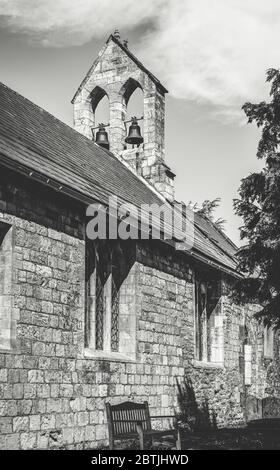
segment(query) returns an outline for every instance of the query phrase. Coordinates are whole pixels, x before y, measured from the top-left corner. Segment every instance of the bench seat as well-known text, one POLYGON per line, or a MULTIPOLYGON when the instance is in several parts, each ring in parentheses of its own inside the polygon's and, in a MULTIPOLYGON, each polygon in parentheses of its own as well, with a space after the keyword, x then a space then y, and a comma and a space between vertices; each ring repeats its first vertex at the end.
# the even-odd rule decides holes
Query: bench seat
POLYGON ((181 439, 180 432, 177 426, 170 429, 152 429, 151 423, 151 419, 174 419, 176 422, 176 417, 170 415, 150 416, 148 402, 140 403, 136 403, 127 401, 116 405, 111 405, 110 403, 106 403, 106 410, 109 434, 109 446, 112 451, 114 447, 115 440, 125 440, 134 438, 138 438, 140 447, 143 450, 145 446, 145 438, 152 438, 170 436, 174 438, 176 442, 176 448, 181 451, 181 439))

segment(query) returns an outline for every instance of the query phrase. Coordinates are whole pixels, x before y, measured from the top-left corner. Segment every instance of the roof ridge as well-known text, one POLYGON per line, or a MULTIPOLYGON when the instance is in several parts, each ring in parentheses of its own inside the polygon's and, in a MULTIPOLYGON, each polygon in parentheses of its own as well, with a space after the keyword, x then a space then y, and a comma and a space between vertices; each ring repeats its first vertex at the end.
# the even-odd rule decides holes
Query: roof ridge
POLYGON ((168 91, 156 76, 146 68, 142 62, 126 47, 124 45, 121 41, 112 34, 111 34, 107 40, 106 43, 107 44, 111 38, 135 63, 149 76, 162 90, 164 93, 168 93, 168 91))

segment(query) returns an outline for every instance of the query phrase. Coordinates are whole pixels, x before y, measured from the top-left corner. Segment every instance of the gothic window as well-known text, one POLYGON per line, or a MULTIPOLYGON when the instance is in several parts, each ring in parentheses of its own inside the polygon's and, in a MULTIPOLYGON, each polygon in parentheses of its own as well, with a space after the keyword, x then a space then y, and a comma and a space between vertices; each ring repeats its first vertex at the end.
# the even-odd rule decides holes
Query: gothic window
POLYGON ((86 293, 86 308, 85 337, 86 349, 99 355, 113 354, 124 354, 132 357, 135 352, 135 284, 134 286, 135 277, 133 271, 133 263, 128 254, 121 248, 119 243, 103 241, 98 241, 98 243, 87 243, 86 293))
POLYGON ((195 284, 195 356, 197 360, 205 362, 223 362, 223 320, 221 315, 220 288, 220 283, 219 279, 210 281, 204 278, 202 279, 197 278, 195 284))
POLYGON ((15 322, 12 317, 13 312, 12 309, 12 239, 12 226, 0 222, 0 349, 11 349, 15 344, 16 339, 15 322))
POLYGON ((105 303, 104 292, 105 278, 105 274, 102 269, 100 261, 96 259, 96 283, 95 288, 96 292, 95 297, 95 308, 96 312, 95 327, 95 346, 97 350, 102 350, 104 346, 104 323, 105 303))
POLYGON ((208 321, 207 316, 207 287, 205 283, 198 281, 195 284, 196 318, 196 356, 198 360, 208 359, 207 358, 206 350, 207 346, 207 325, 208 321))
POLYGON ((111 308, 111 351, 118 351, 119 347, 119 310, 120 292, 120 288, 117 277, 117 266, 112 265, 112 285, 111 308))
POLYGON ((271 358, 273 357, 274 343, 274 330, 272 327, 266 326, 264 328, 264 356, 267 357, 271 358))

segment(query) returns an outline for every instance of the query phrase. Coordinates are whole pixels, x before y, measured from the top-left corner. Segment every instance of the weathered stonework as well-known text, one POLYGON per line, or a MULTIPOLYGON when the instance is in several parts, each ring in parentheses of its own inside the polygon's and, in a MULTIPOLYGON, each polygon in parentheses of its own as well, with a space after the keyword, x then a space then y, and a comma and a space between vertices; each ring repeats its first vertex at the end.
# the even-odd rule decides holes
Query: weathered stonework
POLYGON ((167 90, 145 69, 132 59, 127 48, 117 39, 111 37, 102 49, 99 55, 73 99, 74 111, 74 123, 75 129, 87 137, 92 138, 91 129, 99 124, 95 122, 95 110, 103 96, 108 96, 110 115, 110 126, 106 128, 109 134, 110 150, 124 159, 135 169, 137 159, 139 163, 139 173, 169 200, 174 200, 174 174, 164 162, 165 156, 165 94, 167 90), (130 98, 137 87, 143 91, 143 132, 144 144, 139 148, 139 152, 129 153, 125 150, 125 144, 126 130, 125 121, 131 119, 131 116, 127 116, 127 106, 130 98))
POLYGON ((136 358, 129 361, 86 357, 84 337, 85 299, 85 253, 83 207, 51 190, 40 187, 40 194, 36 184, 3 170, 0 177, 1 220, 13 227, 13 250, 14 256, 12 294, 16 323, 15 342, 10 350, 0 349, 0 449, 68 448, 72 449, 93 448, 107 443, 107 429, 105 413, 105 401, 117 403, 127 399, 139 401, 148 400, 152 414, 172 414, 178 407, 178 393, 177 382, 182 385, 186 378, 191 379, 197 404, 203 405, 206 400, 219 425, 242 424, 246 416, 243 395, 261 398, 268 396, 280 396, 279 365, 279 344, 276 340, 274 359, 263 358, 263 329, 252 317, 255 307, 238 307, 231 304, 224 288, 222 298, 221 311, 224 333, 224 364, 204 363, 195 361, 194 332, 194 273, 197 267, 190 258, 157 241, 145 242, 135 245, 136 323, 136 358), (245 386, 242 359, 244 353, 240 330, 245 321, 248 326, 248 341, 252 347, 252 364, 251 385, 245 386))

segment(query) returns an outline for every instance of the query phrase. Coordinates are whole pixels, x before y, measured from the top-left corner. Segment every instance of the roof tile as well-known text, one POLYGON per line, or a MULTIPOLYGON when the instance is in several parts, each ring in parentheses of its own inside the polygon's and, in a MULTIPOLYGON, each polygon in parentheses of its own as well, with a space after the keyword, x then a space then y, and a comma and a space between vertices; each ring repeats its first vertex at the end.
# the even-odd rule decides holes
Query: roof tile
MULTIPOLYGON (((4 158, 51 178, 87 197, 107 205, 110 196, 116 195, 120 202, 129 202, 139 208, 143 204, 149 204, 156 203, 162 205, 162 199, 144 182, 121 162, 116 156, 100 147, 44 110, 4 85, 0 83, 0 162, 4 163, 4 158)), ((208 219, 195 215, 195 234, 194 251, 211 260, 234 271, 236 267, 234 256, 236 248, 208 219)))

